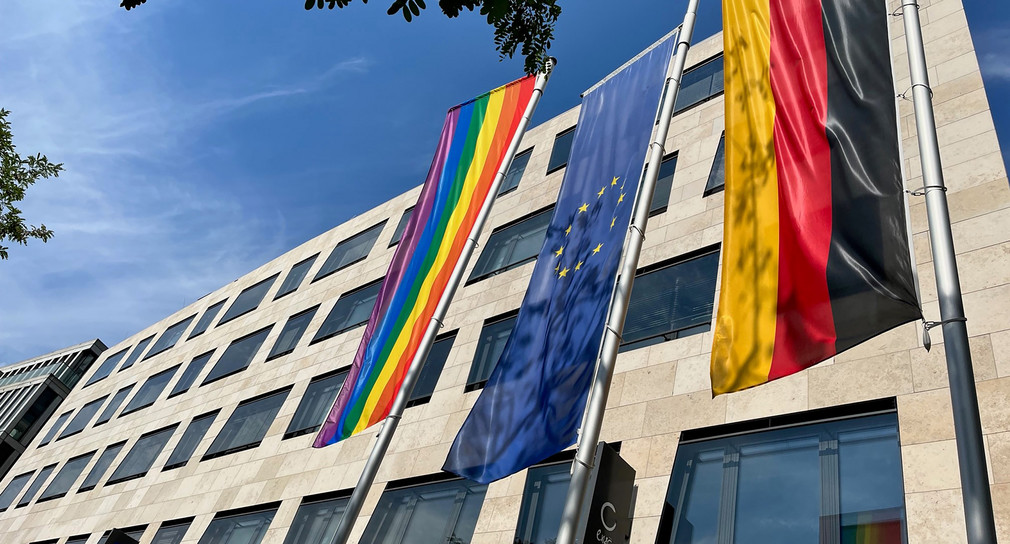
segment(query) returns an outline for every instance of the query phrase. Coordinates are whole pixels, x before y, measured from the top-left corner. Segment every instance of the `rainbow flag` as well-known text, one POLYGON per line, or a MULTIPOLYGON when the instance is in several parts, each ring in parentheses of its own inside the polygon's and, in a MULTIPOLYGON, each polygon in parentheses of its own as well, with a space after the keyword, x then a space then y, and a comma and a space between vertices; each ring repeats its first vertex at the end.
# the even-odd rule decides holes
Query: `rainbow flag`
POLYGON ((533 93, 535 76, 528 76, 489 92, 449 110, 429 173, 386 275, 349 373, 327 418, 312 445, 317 448, 335 443, 361 431, 386 417, 461 254, 467 238, 485 201, 533 93))

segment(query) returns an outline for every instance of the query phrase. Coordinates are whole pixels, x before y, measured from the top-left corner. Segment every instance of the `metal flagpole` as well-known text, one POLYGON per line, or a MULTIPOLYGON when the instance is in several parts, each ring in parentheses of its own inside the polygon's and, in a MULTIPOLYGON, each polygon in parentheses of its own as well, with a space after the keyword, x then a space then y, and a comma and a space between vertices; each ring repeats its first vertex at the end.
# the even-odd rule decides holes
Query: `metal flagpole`
POLYGON ((505 155, 508 159, 503 161, 489 190, 488 197, 483 204, 444 292, 436 308, 416 353, 411 362, 389 414, 385 419, 358 481, 349 499, 332 541, 333 544, 346 544, 361 508, 391 441, 416 382, 452 299, 475 248, 477 240, 490 213, 493 202, 516 153, 555 64, 557 60, 552 57, 547 60, 545 72, 538 74, 532 96, 505 155))
POLYGON ((917 0, 902 0, 902 9, 911 80, 917 136, 923 175, 925 199, 941 320, 937 323, 924 323, 926 330, 932 326, 942 325, 949 379, 968 542, 968 544, 996 543, 996 532, 981 427, 962 298, 956 262, 932 105, 932 92, 929 85, 917 0))
POLYGON ((669 87, 661 109, 659 125, 654 139, 650 146, 650 155, 646 175, 641 184, 629 233, 629 242, 625 250, 605 330, 603 343, 581 430, 569 488, 556 544, 575 544, 579 520, 585 502, 599 438, 633 283, 641 251, 651 203, 662 160, 665 153, 664 145, 668 132, 693 32, 699 0, 689 0, 686 14, 678 38, 672 73, 667 80, 669 87))

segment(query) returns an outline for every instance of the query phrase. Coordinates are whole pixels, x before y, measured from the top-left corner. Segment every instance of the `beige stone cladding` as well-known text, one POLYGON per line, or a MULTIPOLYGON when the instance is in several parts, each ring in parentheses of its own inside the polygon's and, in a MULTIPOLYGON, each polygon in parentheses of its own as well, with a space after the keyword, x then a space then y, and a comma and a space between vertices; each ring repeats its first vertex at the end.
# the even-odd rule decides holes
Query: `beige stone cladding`
MULTIPOLYGON (((161 471, 182 433, 177 430, 146 476, 77 494, 80 478, 68 496, 0 513, 0 540, 19 544, 88 533, 92 544, 109 528, 148 524, 141 543, 150 542, 161 521, 194 516, 184 543, 196 543, 217 512, 277 501, 281 502, 263 543, 282 544, 302 497, 353 487, 375 438, 373 429, 325 449, 311 449, 312 434, 283 440, 284 432, 311 378, 350 364, 363 330, 358 328, 312 345, 308 342, 341 294, 382 277, 394 251, 387 244, 402 213, 415 202, 419 189, 411 190, 301 245, 107 350, 116 352, 222 300, 232 301, 243 289, 277 273, 282 280, 293 264, 320 253, 298 291, 274 301, 279 279, 256 310, 154 356, 89 387, 72 391, 62 409, 73 409, 215 348, 215 354, 200 380, 232 340, 264 327, 273 328, 247 370, 167 400, 167 389, 152 406, 39 448, 33 443, 0 485, 0 490, 15 475, 127 440, 112 469, 141 434, 222 409, 186 467, 161 471), (239 401, 289 386, 290 393, 259 447, 204 461, 199 460, 239 401), (383 221, 385 225, 368 258, 313 283, 312 279, 336 243, 383 221), (291 354, 266 362, 267 353, 288 316, 321 303, 304 337, 291 354)), ((712 398, 708 372, 712 333, 697 334, 620 354, 601 439, 622 442, 621 453, 637 471, 638 496, 631 542, 654 543, 680 435, 685 430, 872 399, 896 397, 909 540, 913 544, 966 542, 943 342, 937 328, 931 352, 922 349, 920 324, 907 324, 871 340, 809 370, 751 390, 712 398)), ((1010 262, 1010 190, 961 0, 919 0, 966 313, 1000 539, 1010 541, 1010 262)), ((408 409, 354 529, 360 537, 387 482, 439 472, 454 435, 480 392, 463 392, 484 320, 520 306, 533 262, 459 288, 443 328, 459 332, 430 402, 408 409)), ((721 243, 723 193, 702 196, 724 126, 721 94, 675 116, 665 147, 678 153, 669 209, 649 219, 641 267, 721 243)), ((482 248, 495 228, 553 204, 565 171, 545 174, 555 135, 577 123, 578 107, 529 130, 519 150, 534 149, 518 189, 498 199, 480 242, 482 248)), ((472 543, 512 543, 525 481, 524 471, 489 485, 472 543)), ((923 199, 909 195, 911 229, 926 319, 939 318, 923 199)), ((903 165, 909 190, 922 186, 911 103, 897 99, 903 142, 903 165)), ((902 20, 893 18, 891 28, 897 95, 909 87, 902 20)), ((721 34, 698 42, 689 53, 688 67, 721 53, 721 34)))

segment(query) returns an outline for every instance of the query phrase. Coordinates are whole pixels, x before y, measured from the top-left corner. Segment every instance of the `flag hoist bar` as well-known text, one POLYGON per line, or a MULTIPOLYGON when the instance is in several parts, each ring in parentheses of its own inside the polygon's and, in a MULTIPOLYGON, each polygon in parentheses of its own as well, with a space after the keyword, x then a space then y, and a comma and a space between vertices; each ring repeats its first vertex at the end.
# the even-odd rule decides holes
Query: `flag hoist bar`
POLYGON ((901 8, 906 40, 918 144, 922 169, 929 235, 933 259, 948 374, 967 534, 969 544, 996 543, 996 535, 974 376, 971 361, 965 315, 954 250, 951 227, 932 104, 932 92, 929 85, 917 0, 902 0, 901 8))
POLYGON ((598 443, 633 283, 642 248, 649 211, 665 150, 664 145, 668 133, 694 27, 699 0, 689 0, 686 14, 678 35, 672 71, 667 79, 669 87, 661 107, 660 121, 650 148, 648 167, 636 199, 632 222, 605 328, 604 338, 581 430, 575 459, 572 466, 572 474, 556 544, 575 544, 580 517, 585 501, 598 443))
POLYGON ((547 58, 545 71, 537 75, 532 95, 490 188, 486 199, 482 206, 442 296, 438 303, 423 337, 404 377, 389 414, 385 419, 358 481, 350 497, 332 540, 332 544, 346 544, 368 492, 371 487, 428 355, 444 319, 450 303, 477 244, 477 240, 489 215, 495 198, 516 153, 556 62, 555 57, 547 58))

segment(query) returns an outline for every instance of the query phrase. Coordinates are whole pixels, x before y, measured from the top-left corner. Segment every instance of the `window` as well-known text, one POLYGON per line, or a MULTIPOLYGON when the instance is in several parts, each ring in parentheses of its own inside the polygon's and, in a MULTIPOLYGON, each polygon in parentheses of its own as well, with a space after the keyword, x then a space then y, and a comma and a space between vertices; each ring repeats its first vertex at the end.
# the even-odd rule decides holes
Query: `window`
POLYGON ((389 243, 389 247, 397 245, 400 241, 411 216, 414 206, 406 210, 402 215, 394 231, 394 233, 389 243))
POLYGON ((284 435, 285 439, 315 432, 320 428, 334 402, 347 375, 347 371, 345 370, 314 378, 309 384, 284 435))
POLYGON ((85 492, 94 489, 125 445, 126 441, 108 446, 103 452, 90 472, 82 484, 78 492, 85 492))
POLYGON ((255 398, 244 401, 238 405, 202 459, 207 460, 243 450, 257 447, 262 440, 284 402, 290 390, 289 387, 284 389, 255 398))
POLYGON ((324 340, 367 323, 382 284, 381 279, 344 294, 337 301, 309 344, 324 340))
POLYGON ((176 447, 170 456, 163 470, 165 471, 181 467, 186 465, 200 443, 219 412, 219 409, 212 412, 198 416, 193 418, 176 447))
POLYGON ((468 480, 457 479, 443 482, 386 490, 381 496, 361 539, 361 544, 405 544, 417 542, 470 542, 486 491, 487 486, 468 480))
POLYGON ((189 364, 178 381, 169 394, 168 398, 184 393, 192 386, 215 351, 211 350, 194 358, 189 364))
POLYGON ((225 313, 216 326, 220 326, 229 321, 256 309, 279 274, 276 274, 258 283, 243 290, 225 313))
POLYGON ((216 515, 199 541, 199 544, 260 544, 276 512, 279 503, 274 503, 265 505, 227 512, 223 512, 216 515))
POLYGON ((154 338, 154 334, 142 340, 141 340, 127 358, 119 369, 119 371, 123 371, 131 367, 140 357, 140 356, 154 338))
POLYGON ((407 404, 407 408, 426 403, 430 400, 455 340, 458 331, 453 331, 436 338, 430 350, 407 404))
POLYGON ((65 544, 86 544, 86 543, 90 536, 90 534, 86 534, 82 535, 78 535, 69 537, 65 544))
POLYGON ((662 160, 650 208, 650 216, 656 215, 665 212, 668 208, 677 161, 677 154, 670 154, 662 160))
POLYGON ((39 448, 48 444, 62 427, 73 411, 71 410, 60 415, 48 432, 43 438, 38 446, 39 448))
POLYGON ((337 244, 332 251, 312 281, 317 281, 350 265, 365 259, 370 251, 384 226, 386 221, 384 221, 337 244))
POLYGON ((105 531, 97 544, 106 544, 114 532, 117 532, 115 544, 122 542, 121 538, 124 536, 139 542, 146 530, 147 525, 143 525, 120 529, 116 529, 105 531))
POLYGON ((189 528, 194 518, 183 519, 163 522, 151 542, 151 544, 180 544, 189 528))
POLYGON ((81 474, 96 452, 95 450, 90 452, 70 459, 57 474, 53 481, 46 489, 40 497, 38 502, 59 498, 65 496, 81 474))
POLYGON ((622 351, 634 349, 708 331, 711 326, 717 272, 720 252, 708 250, 704 254, 668 264, 661 264, 658 268, 641 272, 636 277, 630 300, 624 329, 622 351))
POLYGON ((173 347, 178 341, 196 316, 195 314, 169 327, 154 344, 144 359, 150 358, 173 347))
POLYGON ((575 126, 556 135, 547 170, 548 174, 561 168, 567 165, 575 133, 575 126))
POLYGON ((177 365, 152 376, 140 387, 138 391, 126 406, 119 417, 122 417, 134 412, 150 406, 155 403, 158 398, 178 369, 180 365, 177 365))
POLYGON ((95 427, 108 422, 122 404, 126 397, 131 391, 135 384, 128 385, 129 386, 122 388, 116 392, 112 399, 101 414, 95 423, 95 427))
POLYGON ((674 109, 674 115, 694 105, 705 101, 723 92, 723 58, 721 54, 719 56, 684 72, 674 109))
POLYGON ((720 139, 703 195, 707 196, 724 190, 725 184, 725 133, 723 133, 720 139))
POLYGON ((533 148, 530 148, 515 155, 499 189, 498 196, 506 194, 518 188, 518 186, 530 159, 533 148))
POLYGON ((108 396, 105 396, 90 402, 83 406, 58 437, 57 441, 81 432, 86 427, 90 424, 91 420, 99 410, 108 396))
POLYGON ((301 284, 304 278, 318 256, 318 253, 310 257, 293 265, 291 269, 279 288, 274 300, 278 299, 296 290, 301 284))
POLYGON ((98 369, 89 379, 83 387, 87 387, 109 376, 121 360, 125 355, 129 348, 127 348, 109 356, 103 362, 98 368, 98 369))
POLYGON ((52 464, 41 469, 35 479, 29 487, 26 493, 21 498, 16 507, 17 508, 23 507, 27 505, 33 500, 57 465, 56 464, 52 464))
POLYGON ((342 492, 332 499, 332 493, 317 498, 306 497, 300 505, 283 544, 322 543, 329 543, 334 541, 334 535, 348 503, 349 492, 342 492))
POLYGON ((265 340, 273 325, 267 327, 232 342, 211 370, 201 385, 206 385, 212 382, 242 371, 247 368, 265 340))
POLYGON ((221 310, 226 301, 225 299, 207 308, 188 337, 187 340, 203 334, 208 329, 210 324, 221 310))
POLYGON ((269 360, 291 353, 295 348, 315 314, 319 306, 318 305, 298 313, 290 317, 282 330, 268 356, 266 360, 269 360))
POLYGON ((762 427, 783 425, 787 416, 792 426, 733 435, 713 439, 690 441, 686 432, 678 449, 656 542, 684 544, 707 542, 730 542, 745 535, 748 542, 856 542, 860 535, 880 535, 874 542, 905 542, 906 536, 902 474, 896 414, 887 414, 829 421, 796 426, 796 414, 761 420, 762 427))
POLYGON ((528 470, 514 542, 518 544, 552 544, 557 536, 561 521, 563 508, 565 503, 570 481, 571 461, 541 466, 535 466, 528 470))
POLYGON ((14 477, 0 495, 0 512, 6 511, 24 488, 34 472, 35 471, 31 471, 14 477))
POLYGON ((516 321, 517 312, 511 312, 503 316, 492 318, 485 322, 478 340, 477 349, 472 364, 465 389, 466 392, 472 391, 483 388, 502 353, 516 321))
POLYGON ((178 426, 178 423, 164 428, 150 432, 141 436, 113 473, 106 485, 110 485, 145 476, 178 426))
POLYGON ((554 208, 548 208, 499 228, 492 232, 472 271, 467 283, 472 283, 490 276, 535 260, 543 245, 554 208))

